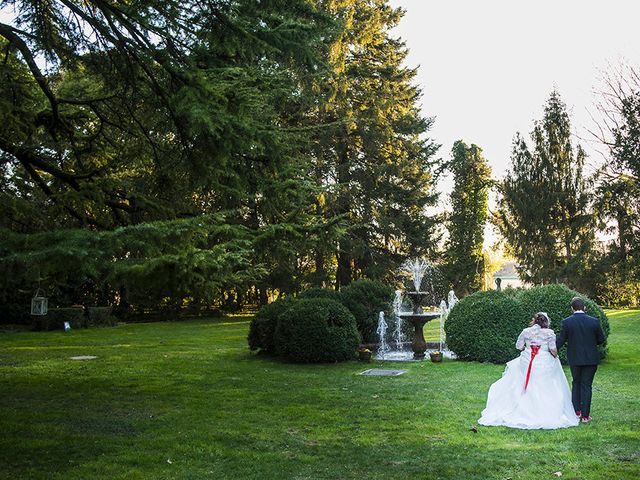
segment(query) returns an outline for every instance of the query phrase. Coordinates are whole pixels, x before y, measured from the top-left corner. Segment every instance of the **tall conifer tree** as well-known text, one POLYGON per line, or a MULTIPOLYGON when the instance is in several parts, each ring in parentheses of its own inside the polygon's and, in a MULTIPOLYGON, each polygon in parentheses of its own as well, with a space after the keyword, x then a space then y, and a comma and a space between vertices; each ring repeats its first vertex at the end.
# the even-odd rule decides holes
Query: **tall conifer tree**
POLYGON ((531 136, 531 149, 520 135, 516 135, 511 158, 512 166, 505 179, 500 184, 501 201, 495 217, 496 223, 509 244, 520 265, 520 272, 524 280, 536 284, 555 282, 564 282, 575 287, 586 267, 586 261, 594 236, 594 227, 589 212, 590 189, 583 175, 585 154, 580 145, 574 147, 571 140, 571 129, 569 116, 558 92, 553 90, 545 106, 543 119, 535 123, 531 136))
POLYGON ((343 217, 348 232, 339 242, 336 252, 320 252, 316 259, 317 270, 322 270, 335 254, 337 267, 336 282, 339 287, 360 276, 380 277, 392 270, 405 256, 429 253, 435 247, 434 219, 426 209, 435 204, 437 197, 433 189, 433 168, 437 146, 425 136, 433 120, 421 117, 418 105, 420 90, 414 85, 416 70, 403 66, 408 52, 403 42, 393 37, 390 31, 399 22, 403 12, 392 8, 383 0, 344 0, 319 3, 342 22, 343 32, 331 46, 329 60, 332 74, 323 87, 327 97, 317 110, 320 122, 336 126, 324 131, 317 141, 317 174, 327 189, 323 212, 343 217))
POLYGON ((479 290, 483 285, 484 263, 483 246, 485 225, 487 221, 488 207, 488 195, 491 184, 491 170, 479 147, 475 145, 468 146, 460 140, 453 145, 452 158, 448 165, 454 179, 454 187, 450 196, 451 208, 447 224, 449 235, 446 252, 446 271, 448 279, 453 289, 463 295, 479 290))

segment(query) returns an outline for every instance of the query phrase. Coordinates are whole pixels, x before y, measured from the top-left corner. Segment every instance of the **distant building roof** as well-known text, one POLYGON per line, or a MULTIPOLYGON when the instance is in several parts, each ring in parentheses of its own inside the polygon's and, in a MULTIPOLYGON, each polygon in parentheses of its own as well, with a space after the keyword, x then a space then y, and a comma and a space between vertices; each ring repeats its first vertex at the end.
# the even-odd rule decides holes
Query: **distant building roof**
POLYGON ((517 262, 509 260, 505 262, 500 269, 493 274, 494 278, 519 278, 519 275, 517 271, 517 262))

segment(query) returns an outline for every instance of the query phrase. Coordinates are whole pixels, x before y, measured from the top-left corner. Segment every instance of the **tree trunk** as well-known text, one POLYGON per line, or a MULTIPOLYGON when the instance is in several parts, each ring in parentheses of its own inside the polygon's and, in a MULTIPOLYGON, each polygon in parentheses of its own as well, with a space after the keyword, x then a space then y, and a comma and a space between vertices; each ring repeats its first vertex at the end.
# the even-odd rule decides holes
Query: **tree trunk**
POLYGON ((338 259, 338 265, 336 277, 336 289, 347 285, 351 282, 352 274, 352 265, 351 258, 349 240, 344 239, 339 242, 338 259))
POLYGON ((265 306, 268 302, 267 288, 264 285, 259 288, 259 300, 260 306, 265 306))
POLYGON ((326 280, 327 276, 325 268, 325 259, 322 251, 318 248, 315 252, 315 274, 313 278, 312 282, 315 287, 324 287, 326 280))
MULTIPOLYGON (((337 201, 337 213, 342 215, 349 214, 351 210, 350 187, 350 177, 348 151, 346 140, 348 134, 345 130, 342 134, 346 137, 339 143, 337 172, 338 176, 339 191, 337 201)), ((347 285, 351 282, 352 274, 352 262, 351 243, 348 237, 340 239, 338 249, 337 260, 336 289, 347 285)))

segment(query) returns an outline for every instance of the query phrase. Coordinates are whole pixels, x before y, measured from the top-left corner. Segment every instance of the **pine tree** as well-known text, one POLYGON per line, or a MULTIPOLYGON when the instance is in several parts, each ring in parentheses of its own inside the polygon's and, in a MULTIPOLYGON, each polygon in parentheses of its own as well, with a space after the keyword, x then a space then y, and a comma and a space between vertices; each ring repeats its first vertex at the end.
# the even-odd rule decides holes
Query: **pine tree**
POLYGON ((499 208, 495 216, 496 223, 520 264, 520 272, 524 280, 536 284, 563 282, 575 286, 584 272, 594 236, 594 226, 589 211, 590 190, 583 176, 585 153, 579 145, 574 148, 571 139, 571 128, 568 114, 558 92, 553 90, 545 106, 543 119, 535 123, 531 136, 532 147, 517 133, 511 158, 512 166, 506 177, 499 185, 501 196, 499 208))
POLYGON ((454 185, 450 198, 451 211, 448 215, 447 227, 449 235, 446 250, 446 271, 448 279, 453 289, 463 295, 479 290, 483 286, 484 266, 483 246, 485 225, 488 217, 488 195, 491 184, 491 170, 479 147, 475 145, 468 146, 460 140, 453 145, 452 158, 447 167, 453 173, 454 185))
MULTIPOLYGON (((310 121, 306 114, 315 98, 310 89, 312 80, 323 76, 322 42, 332 39, 335 23, 305 0, 289 1, 188 2, 166 1, 116 3, 60 0, 48 2, 3 2, 19 13, 10 24, 0 24, 0 41, 5 61, 0 66, 0 108, 4 118, 0 130, 3 192, 0 196, 1 226, 27 233, 64 230, 71 238, 139 224, 149 246, 163 236, 164 221, 178 222, 194 231, 179 243, 186 255, 167 248, 167 254, 144 255, 132 273, 150 272, 162 262, 183 273, 194 266, 185 253, 204 248, 196 240, 200 216, 223 214, 228 233, 236 235, 251 263, 241 262, 248 275, 235 272, 224 279, 248 278, 283 289, 296 280, 298 257, 320 242, 319 237, 333 235, 332 223, 318 224, 309 213, 309 197, 318 190, 309 176, 308 130, 310 121), (48 58, 50 70, 42 73, 34 59, 40 52, 48 58)), ((165 275, 152 276, 162 294, 152 299, 182 298, 182 287, 165 275)), ((224 248, 212 244, 206 262, 225 264, 224 248)), ((222 279, 228 289, 249 288, 245 281, 237 284, 222 279)), ((33 259, 41 253, 43 246, 34 244, 33 259)), ((194 286, 194 295, 200 295, 201 288, 194 286)))
MULTIPOLYGON (((391 30, 400 20, 403 11, 391 8, 385 0, 319 2, 342 22, 343 30, 329 49, 330 79, 319 86, 325 93, 325 101, 319 105, 317 114, 320 123, 332 125, 318 137, 316 147, 316 175, 320 183, 326 186, 323 215, 343 217, 347 232, 340 240, 334 253, 336 260, 336 287, 344 286, 359 276, 381 277, 393 270, 406 255, 426 254, 435 248, 434 219, 426 209, 436 203, 437 196, 433 189, 436 145, 425 137, 433 120, 420 116, 418 105, 420 91, 414 84, 416 71, 403 66, 407 53, 404 43, 392 37, 391 30)), ((316 263, 319 270, 333 263, 326 250, 318 252, 316 263)), ((326 271, 318 277, 327 278, 326 271)))

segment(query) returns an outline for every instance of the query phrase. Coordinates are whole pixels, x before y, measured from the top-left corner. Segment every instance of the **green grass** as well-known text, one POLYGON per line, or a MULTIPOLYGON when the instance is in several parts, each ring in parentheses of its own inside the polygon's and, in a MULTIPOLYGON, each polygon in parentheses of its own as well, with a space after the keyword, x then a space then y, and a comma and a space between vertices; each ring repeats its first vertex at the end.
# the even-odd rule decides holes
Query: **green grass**
POLYGON ((553 478, 553 472, 561 471, 565 479, 634 479, 640 477, 640 311, 611 311, 610 359, 600 367, 594 383, 593 423, 556 431, 532 431, 479 427, 477 433, 470 431, 485 403, 487 388, 502 374, 503 366, 464 362, 385 364, 290 365, 249 353, 246 347, 247 318, 189 322, 121 325, 115 328, 56 333, 16 333, 0 335, 0 478, 13 479, 368 479, 443 478, 478 479, 528 479, 553 478), (358 375, 365 367, 402 367, 409 371, 400 377, 368 377, 358 375), (93 361, 71 361, 72 355, 98 355, 93 361))

